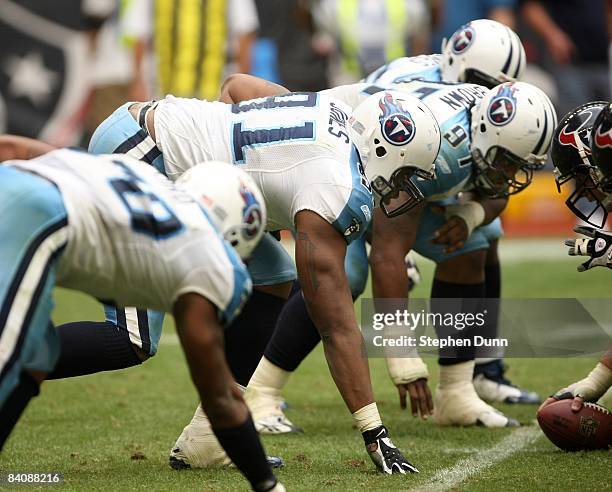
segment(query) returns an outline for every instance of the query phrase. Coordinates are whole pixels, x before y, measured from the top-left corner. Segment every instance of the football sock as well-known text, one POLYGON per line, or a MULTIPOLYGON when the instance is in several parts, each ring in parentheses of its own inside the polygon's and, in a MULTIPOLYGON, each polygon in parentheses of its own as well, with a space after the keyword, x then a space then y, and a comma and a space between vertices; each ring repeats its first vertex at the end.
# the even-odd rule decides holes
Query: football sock
POLYGON ((291 374, 291 373, 280 368, 272 363, 263 356, 249 382, 249 387, 271 396, 280 396, 281 390, 286 384, 291 374))
MULTIPOLYGON (((485 267, 485 297, 488 299, 499 300, 501 293, 501 271, 499 262, 485 267)), ((498 302, 492 302, 487 302, 486 308, 488 312, 486 317, 487 323, 485 331, 487 338, 498 338, 499 306, 498 302)), ((479 367, 494 361, 503 356, 503 348, 484 347, 476 349, 476 360, 475 375, 481 372, 479 367), (499 354, 493 354, 492 351, 499 351, 499 354)))
MULTIPOLYGON (((484 309, 484 302, 485 284, 460 284, 445 282, 434 278, 431 291, 431 312, 445 315, 452 314, 453 316, 471 313, 475 315, 484 309), (454 302, 448 299, 457 299, 454 302), (443 298, 443 302, 437 300, 443 298)), ((475 347, 471 344, 467 346, 457 346, 441 348, 439 352, 439 365, 451 365, 473 360, 475 353, 475 347)), ((475 334, 481 334, 474 329, 465 328, 461 330, 456 329, 455 324, 449 325, 439 325, 435 327, 438 339, 455 338, 468 338, 472 339, 475 334)))
POLYGON ((39 385, 30 374, 26 372, 22 372, 18 384, 10 394, 0 409, 0 451, 1 451, 12 430, 31 399, 35 397, 39 394, 39 385))
POLYGON ((223 429, 215 429, 213 426, 213 431, 219 442, 231 460, 245 476, 255 491, 266 491, 271 489, 276 483, 276 479, 269 466, 257 432, 255 429, 250 413, 244 423, 236 427, 223 429))
POLYGON ((274 333, 264 352, 265 358, 277 367, 290 372, 294 371, 320 341, 320 335, 309 315, 300 289, 286 303, 279 316, 274 333))
POLYGON ((109 322, 95 322, 83 321, 61 325, 56 328, 60 339, 60 355, 54 370, 48 375, 47 379, 59 379, 127 368, 141 364, 142 362, 130 340, 128 332, 109 322))
POLYGON ((474 361, 464 361, 466 362, 457 363, 450 365, 440 365, 439 372, 439 378, 438 389, 448 389, 454 387, 465 385, 467 383, 471 383, 473 375, 474 365, 474 361))
POLYGON ((241 385, 246 386, 260 361, 267 345, 272 336, 280 311, 286 303, 285 299, 255 290, 239 315, 225 331, 225 349, 227 361, 236 381, 241 385))

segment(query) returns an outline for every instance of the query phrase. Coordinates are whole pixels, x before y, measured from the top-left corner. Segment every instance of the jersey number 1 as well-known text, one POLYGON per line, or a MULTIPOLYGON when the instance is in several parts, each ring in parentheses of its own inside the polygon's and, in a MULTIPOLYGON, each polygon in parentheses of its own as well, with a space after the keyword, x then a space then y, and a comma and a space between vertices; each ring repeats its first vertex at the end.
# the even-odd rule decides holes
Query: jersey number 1
MULTIPOLYGON (((244 148, 293 140, 315 140, 315 121, 306 121, 302 125, 290 127, 279 127, 264 129, 247 130, 243 129, 243 122, 234 123, 232 130, 233 153, 234 162, 239 164, 244 163, 244 148)), ((314 93, 296 93, 287 95, 270 97, 262 100, 251 101, 241 104, 232 105, 232 112, 237 114, 256 110, 304 107, 315 107, 318 102, 318 95, 314 93)))

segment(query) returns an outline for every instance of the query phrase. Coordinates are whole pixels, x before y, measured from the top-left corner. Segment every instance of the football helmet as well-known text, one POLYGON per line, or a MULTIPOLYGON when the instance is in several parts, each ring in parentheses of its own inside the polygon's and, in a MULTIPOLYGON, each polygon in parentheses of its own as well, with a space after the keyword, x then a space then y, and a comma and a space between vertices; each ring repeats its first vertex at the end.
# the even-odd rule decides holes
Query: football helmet
POLYGON ((355 108, 349 120, 349 132, 351 140, 357 150, 367 178, 372 188, 376 205, 382 208, 386 216, 394 217, 406 212, 423 200, 423 195, 413 180, 420 179, 434 179, 434 162, 438 154, 441 143, 441 132, 437 121, 429 108, 416 97, 402 92, 389 90, 376 93, 369 97, 355 108))
POLYGON ((612 195, 612 103, 606 103, 597 117, 593 126, 591 134, 591 146, 593 159, 594 163, 601 174, 601 190, 607 194, 612 195))
POLYGON ((440 67, 443 80, 450 82, 462 82, 478 84, 491 88, 503 82, 521 80, 526 64, 526 58, 523 46, 517 34, 506 26, 496 21, 485 19, 478 19, 462 26, 447 40, 442 41, 442 56, 440 67))
POLYGON ((265 202, 262 194, 254 180, 244 171, 233 165, 221 162, 212 161, 199 164, 191 168, 178 178, 176 184, 182 187, 209 211, 211 219, 223 236, 234 248, 242 259, 247 259, 263 236, 267 218, 265 202))
POLYGON ((471 125, 472 146, 471 151, 475 164, 475 186, 482 194, 491 198, 505 197, 519 192, 527 187, 531 182, 534 169, 539 169, 545 164, 557 121, 556 112, 548 96, 535 86, 521 82, 507 82, 494 88, 471 109, 472 120, 471 125))
POLYGON ((563 117, 556 130, 553 139, 551 155, 554 166, 553 171, 557 188, 560 194, 563 185, 574 180, 573 190, 565 202, 568 208, 581 220, 595 227, 603 227, 607 214, 605 208, 599 199, 597 189, 601 179, 600 173, 594 163, 591 151, 591 131, 599 114, 608 103, 604 101, 595 101, 578 106, 563 117))

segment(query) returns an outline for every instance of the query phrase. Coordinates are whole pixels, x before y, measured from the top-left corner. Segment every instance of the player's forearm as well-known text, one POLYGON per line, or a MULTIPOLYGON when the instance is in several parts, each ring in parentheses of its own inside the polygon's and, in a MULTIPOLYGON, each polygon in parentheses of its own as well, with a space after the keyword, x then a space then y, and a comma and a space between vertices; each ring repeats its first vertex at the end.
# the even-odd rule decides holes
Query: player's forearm
POLYGON ((13 159, 26 160, 42 155, 55 149, 56 147, 41 141, 29 138, 12 135, 0 135, 0 162, 13 159))
POLYGON ((369 259, 371 268, 373 295, 375 299, 398 299, 405 300, 408 295, 408 288, 409 282, 406 267, 404 260, 405 255, 397 254, 392 254, 377 251, 376 245, 373 245, 369 259))
POLYGON ((492 199, 490 198, 479 197, 475 200, 481 204, 485 212, 484 219, 481 224, 482 225, 488 224, 494 220, 499 217, 506 207, 508 202, 508 197, 492 199))
POLYGON ((334 274, 328 272, 319 274, 319 284, 317 292, 303 292, 314 323, 318 329, 322 340, 327 361, 333 378, 347 406, 352 413, 373 402, 373 396, 367 359, 364 353, 363 340, 357 324, 347 282, 344 273, 334 274))
POLYGON ((224 82, 222 86, 219 101, 231 104, 238 103, 242 101, 256 98, 267 97, 285 94, 289 92, 287 88, 269 81, 249 75, 240 73, 242 74, 234 74, 228 77, 224 82))
POLYGON ((296 256, 297 266, 304 297, 311 317, 321 336, 324 346, 325 353, 332 376, 345 402, 352 413, 371 403, 373 399, 367 359, 363 355, 363 341, 356 320, 344 267, 342 254, 335 254, 323 248, 318 249, 310 236, 299 231, 297 237, 296 256))

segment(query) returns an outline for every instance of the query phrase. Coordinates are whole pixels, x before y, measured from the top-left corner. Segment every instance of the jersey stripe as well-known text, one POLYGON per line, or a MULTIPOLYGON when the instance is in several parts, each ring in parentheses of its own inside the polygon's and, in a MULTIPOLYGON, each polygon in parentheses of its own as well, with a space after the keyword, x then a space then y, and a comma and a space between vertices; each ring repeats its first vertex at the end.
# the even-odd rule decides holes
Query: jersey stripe
POLYGON ((29 245, 22 259, 8 289, 0 311, 0 382, 4 378, 19 357, 20 350, 26 338, 28 325, 38 304, 39 297, 45 283, 50 267, 66 245, 68 232, 67 227, 68 223, 67 218, 63 217, 43 230, 29 245))

